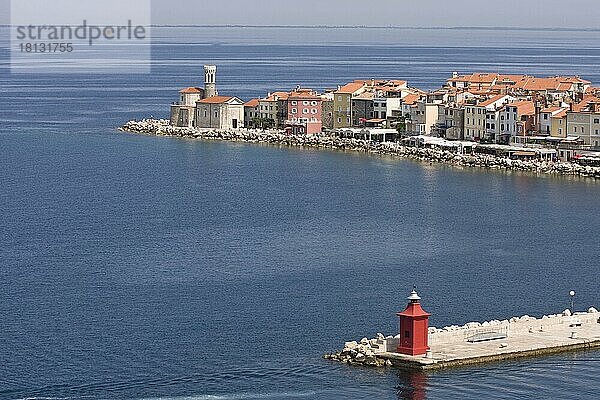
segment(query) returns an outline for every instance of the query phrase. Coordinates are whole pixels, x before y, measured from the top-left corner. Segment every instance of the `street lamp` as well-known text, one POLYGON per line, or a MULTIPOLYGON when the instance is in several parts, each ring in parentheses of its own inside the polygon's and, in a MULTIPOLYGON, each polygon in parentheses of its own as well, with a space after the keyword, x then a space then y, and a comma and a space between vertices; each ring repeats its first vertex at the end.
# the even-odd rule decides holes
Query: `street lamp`
POLYGON ((575 291, 571 290, 569 293, 571 300, 571 314, 573 315, 575 312, 574 307, 574 303, 575 291))

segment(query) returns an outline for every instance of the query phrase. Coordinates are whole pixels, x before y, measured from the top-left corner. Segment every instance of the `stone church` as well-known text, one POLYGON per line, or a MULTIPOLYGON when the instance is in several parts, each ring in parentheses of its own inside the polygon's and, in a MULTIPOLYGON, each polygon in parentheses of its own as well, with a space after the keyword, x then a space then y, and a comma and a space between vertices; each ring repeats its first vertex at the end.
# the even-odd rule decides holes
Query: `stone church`
POLYGON ((194 87, 189 87, 180 91, 179 101, 171 106, 171 114, 170 119, 171 125, 182 127, 188 127, 222 129, 235 129, 244 126, 244 102, 238 98, 233 96, 219 96, 216 87, 216 74, 217 68, 213 65, 205 65, 204 69, 205 83, 204 88, 194 87))

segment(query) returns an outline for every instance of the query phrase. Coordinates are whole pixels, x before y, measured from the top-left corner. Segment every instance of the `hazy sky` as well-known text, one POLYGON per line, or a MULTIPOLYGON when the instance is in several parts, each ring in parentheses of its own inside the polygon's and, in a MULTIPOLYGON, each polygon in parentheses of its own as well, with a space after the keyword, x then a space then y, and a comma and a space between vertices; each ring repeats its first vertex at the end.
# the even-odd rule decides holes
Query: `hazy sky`
POLYGON ((600 1, 596 0, 398 0, 298 0, 294 1, 278 0, 218 0, 214 1, 196 0, 153 0, 153 14, 155 23, 184 24, 224 24, 291 25, 388 25, 411 26, 508 26, 531 27, 600 27, 600 1))
MULTIPOLYGON (((542 27, 571 27, 600 28, 600 0, 391 0, 217 0, 213 1, 199 0, 151 0, 153 20, 154 24, 207 24, 296 25, 386 25, 409 26, 492 26, 542 27)), ((0 23, 8 23, 7 13, 9 0, 0 0, 0 23)), ((52 15, 52 0, 47 0, 48 14, 52 15)), ((75 4, 85 0, 73 0, 75 4)), ((103 0, 87 0, 98 3, 103 0)), ((25 3, 29 0, 18 0, 25 3)))

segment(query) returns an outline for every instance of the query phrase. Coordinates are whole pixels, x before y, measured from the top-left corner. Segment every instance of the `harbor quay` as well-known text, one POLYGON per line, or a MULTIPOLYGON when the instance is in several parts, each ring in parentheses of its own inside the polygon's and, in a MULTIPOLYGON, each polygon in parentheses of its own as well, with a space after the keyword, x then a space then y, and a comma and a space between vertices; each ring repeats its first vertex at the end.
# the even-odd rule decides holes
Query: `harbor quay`
POLYGON ((128 121, 118 129, 130 133, 191 139, 259 143, 274 145, 358 152, 376 155, 382 155, 433 163, 441 163, 458 167, 479 168, 498 170, 531 172, 529 173, 576 176, 600 179, 600 167, 549 159, 514 159, 510 157, 510 152, 519 151, 519 147, 467 142, 448 141, 440 138, 413 137, 406 140, 381 142, 373 139, 379 135, 378 129, 364 129, 351 131, 353 134, 341 135, 333 135, 327 132, 316 135, 293 134, 275 129, 264 130, 255 128, 205 129, 190 127, 179 127, 171 125, 168 120, 145 119, 128 121))
POLYGON ((586 312, 572 312, 568 309, 559 314, 547 315, 537 318, 525 315, 504 320, 494 320, 481 323, 471 322, 463 325, 438 328, 428 326, 428 314, 421 308, 418 293, 414 290, 409 298, 410 303, 404 311, 398 314, 400 321, 400 333, 394 336, 386 336, 380 333, 373 339, 364 338, 359 341, 346 341, 343 350, 337 352, 325 354, 323 359, 359 366, 382 367, 386 366, 414 370, 433 370, 532 357, 536 357, 558 353, 600 348, 600 312, 592 307, 586 312))

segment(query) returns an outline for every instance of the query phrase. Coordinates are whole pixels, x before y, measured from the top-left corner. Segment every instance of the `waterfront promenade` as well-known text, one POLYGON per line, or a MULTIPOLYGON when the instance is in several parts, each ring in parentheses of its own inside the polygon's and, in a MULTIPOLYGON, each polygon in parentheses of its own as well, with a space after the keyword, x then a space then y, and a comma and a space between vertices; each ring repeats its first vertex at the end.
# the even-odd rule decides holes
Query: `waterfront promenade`
POLYGON ((176 127, 169 124, 168 120, 145 119, 138 121, 130 121, 121 126, 118 130, 131 133, 192 139, 231 141, 317 148, 341 150, 386 155, 428 162, 432 162, 464 167, 476 167, 488 169, 519 171, 527 171, 532 173, 577 176, 585 177, 600 178, 600 167, 583 166, 575 163, 543 160, 518 160, 486 154, 461 154, 456 151, 434 146, 428 147, 417 147, 401 144, 397 142, 376 142, 362 139, 344 138, 326 135, 294 135, 275 130, 261 130, 240 128, 223 130, 215 129, 202 129, 186 127, 176 127))

